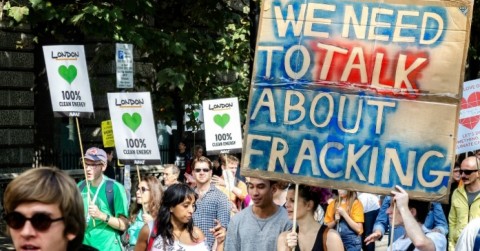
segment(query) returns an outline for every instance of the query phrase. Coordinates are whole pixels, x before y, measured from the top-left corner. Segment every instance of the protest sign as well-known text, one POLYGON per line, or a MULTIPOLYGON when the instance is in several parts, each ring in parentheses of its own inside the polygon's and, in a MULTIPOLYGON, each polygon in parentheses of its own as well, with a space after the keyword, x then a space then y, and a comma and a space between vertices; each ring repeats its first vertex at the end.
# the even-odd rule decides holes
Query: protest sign
POLYGON ((47 73, 52 106, 55 116, 88 117, 94 113, 85 54, 84 47, 80 45, 58 45, 56 46, 43 46, 43 51, 47 73))
POLYGON ((330 0, 302 1, 268 0, 263 2, 248 109, 241 173, 246 176, 270 178, 319 186, 386 194, 396 185, 402 186, 415 198, 427 200, 446 200, 449 187, 449 177, 454 159, 458 113, 472 13, 473 1, 336 1, 330 0))
POLYGON ((119 160, 126 164, 160 164, 160 157, 154 121, 153 117, 150 93, 146 92, 138 93, 108 93, 108 103, 115 141, 116 152, 119 160))
POLYGON ((102 136, 103 146, 106 148, 110 147, 114 147, 115 145, 112 126, 111 120, 106 120, 101 122, 101 126, 102 136))
POLYGON ((133 62, 134 64, 133 51, 133 45, 131 44, 116 43, 116 51, 115 55, 116 61, 116 88, 133 88, 133 82, 134 84, 133 77, 134 67, 133 62))
POLYGON ((242 148, 242 142, 241 127, 239 111, 238 98, 224 98, 226 99, 204 100, 203 103, 203 109, 205 128, 205 138, 207 154, 210 155, 214 155, 241 152, 242 148))
POLYGON ((457 154, 478 150, 480 149, 480 128, 477 126, 480 121, 480 79, 473 80, 468 81, 463 84, 463 97, 461 101, 461 107, 459 119, 459 125, 457 139, 457 147, 456 152, 457 154))
POLYGON ((189 104, 185 105, 184 124, 184 130, 187 131, 191 131, 195 133, 199 131, 200 130, 205 130, 204 125, 203 120, 204 122, 203 115, 203 110, 201 105, 199 104, 194 104, 188 105, 189 104), (196 123, 196 127, 192 127, 189 123, 191 121, 190 116, 190 112, 193 112, 194 119, 196 123))

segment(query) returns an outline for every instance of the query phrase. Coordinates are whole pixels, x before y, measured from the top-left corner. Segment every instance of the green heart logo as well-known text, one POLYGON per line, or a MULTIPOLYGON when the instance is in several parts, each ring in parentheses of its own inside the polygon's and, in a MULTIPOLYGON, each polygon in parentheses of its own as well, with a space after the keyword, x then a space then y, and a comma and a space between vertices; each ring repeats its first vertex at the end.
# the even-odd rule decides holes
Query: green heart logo
POLYGON ((198 120, 199 114, 199 113, 200 112, 196 111, 195 110, 194 115, 195 120, 198 120))
POLYGON ((230 119, 230 118, 229 114, 218 115, 218 114, 214 116, 214 122, 221 127, 222 127, 222 129, 229 123, 230 119))
POLYGON ((63 65, 58 68, 58 71, 61 77, 67 81, 70 85, 73 82, 77 75, 77 68, 73 65, 68 66, 68 68, 64 65, 63 65))
POLYGON ((137 130, 140 125, 142 121, 142 119, 141 115, 135 112, 131 115, 128 113, 124 113, 122 116, 122 120, 127 127, 128 127, 134 132, 137 130))

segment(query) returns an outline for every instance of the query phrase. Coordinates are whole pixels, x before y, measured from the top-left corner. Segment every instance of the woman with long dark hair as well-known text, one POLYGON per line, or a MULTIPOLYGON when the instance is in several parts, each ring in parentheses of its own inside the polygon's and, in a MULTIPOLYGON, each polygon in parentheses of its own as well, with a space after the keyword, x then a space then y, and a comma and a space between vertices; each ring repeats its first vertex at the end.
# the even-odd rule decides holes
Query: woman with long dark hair
MULTIPOLYGON (((156 220, 143 227, 140 233, 135 250, 138 251, 150 250, 155 251, 204 251, 208 250, 205 240, 204 234, 199 228, 194 226, 192 217, 195 210, 195 204, 197 199, 197 195, 194 190, 185 184, 174 184, 167 189, 164 193, 161 206, 156 220)), ((223 247, 224 234, 216 239, 222 244, 218 246, 223 247)))

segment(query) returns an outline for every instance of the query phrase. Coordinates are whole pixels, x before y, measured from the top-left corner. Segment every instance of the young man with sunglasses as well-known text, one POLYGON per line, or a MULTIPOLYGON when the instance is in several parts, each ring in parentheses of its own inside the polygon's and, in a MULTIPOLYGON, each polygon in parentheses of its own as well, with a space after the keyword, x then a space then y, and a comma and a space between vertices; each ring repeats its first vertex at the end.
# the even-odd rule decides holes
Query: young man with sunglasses
POLYGON ((85 219, 82 199, 79 191, 73 179, 58 168, 39 168, 31 169, 23 173, 10 182, 5 191, 4 196, 5 221, 7 225, 7 231, 12 238, 15 250, 27 250, 32 249, 46 251, 66 251, 93 250, 82 246, 85 229, 85 219))
POLYGON ((110 179, 103 174, 107 166, 107 155, 105 151, 95 147, 87 149, 84 158, 88 185, 82 180, 78 185, 80 187, 85 209, 87 227, 85 235, 84 243, 100 250, 119 251, 123 249, 121 241, 121 232, 126 230, 128 226, 128 201, 126 195, 125 188, 119 183, 110 179))
POLYGON ((451 201, 451 207, 448 219, 449 223, 449 250, 455 250, 455 245, 460 234, 464 227, 472 220, 476 218, 480 218, 480 184, 479 161, 476 156, 471 156, 462 161, 460 168, 461 181, 463 182, 463 186, 459 186, 453 193, 451 201))
MULTIPOLYGON (((192 174, 195 180, 196 184, 195 190, 198 195, 198 199, 196 202, 196 210, 193 215, 194 225, 200 228, 206 237, 209 248, 211 251, 214 244, 215 236, 226 230, 230 220, 230 205, 227 196, 221 191, 211 182, 212 176, 212 162, 206 157, 201 156, 192 163, 192 174), (221 229, 215 228, 216 224, 215 220, 219 221, 222 227, 221 229)), ((218 246, 221 243, 217 243, 218 246)))

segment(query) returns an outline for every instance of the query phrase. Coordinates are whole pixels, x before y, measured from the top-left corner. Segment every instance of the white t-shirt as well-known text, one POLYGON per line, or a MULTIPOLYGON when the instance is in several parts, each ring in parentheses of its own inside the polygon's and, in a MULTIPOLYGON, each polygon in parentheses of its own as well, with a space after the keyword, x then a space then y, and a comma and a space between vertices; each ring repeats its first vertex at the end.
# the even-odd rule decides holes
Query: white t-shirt
POLYGON ((182 243, 177 240, 175 240, 172 246, 164 244, 164 242, 163 238, 159 235, 154 241, 152 246, 151 251, 209 251, 205 241, 203 241, 195 245, 190 245, 184 244, 182 243))
MULTIPOLYGON (((158 235, 154 240, 151 248, 150 251, 209 251, 209 250, 205 241, 203 241, 195 245, 189 245, 182 243, 177 240, 174 241, 173 245, 169 245, 165 243, 164 244, 164 240, 162 236, 158 235)), ((149 239, 148 237, 149 241, 152 234, 154 226, 154 221, 152 221, 147 223, 150 230, 149 239)))
POLYGON ((359 200, 362 204, 364 209, 364 213, 368 213, 368 212, 376 210, 380 208, 380 204, 379 197, 376 195, 368 193, 358 193, 358 198, 359 200))
MULTIPOLYGON (((433 232, 422 225, 422 229, 426 236, 434 242, 435 248, 436 251, 445 251, 447 248, 447 243, 445 235, 442 234, 437 232, 433 232)), ((409 247, 412 242, 410 238, 409 239, 406 235, 406 234, 396 240, 392 245, 387 248, 387 251, 403 251, 405 250, 409 247)), ((415 247, 414 251, 419 251, 415 247)))

